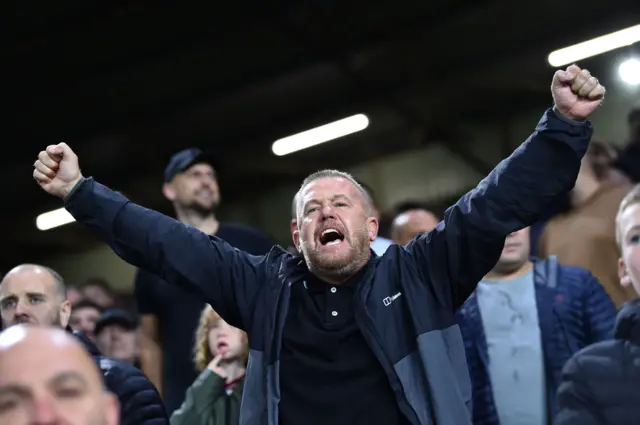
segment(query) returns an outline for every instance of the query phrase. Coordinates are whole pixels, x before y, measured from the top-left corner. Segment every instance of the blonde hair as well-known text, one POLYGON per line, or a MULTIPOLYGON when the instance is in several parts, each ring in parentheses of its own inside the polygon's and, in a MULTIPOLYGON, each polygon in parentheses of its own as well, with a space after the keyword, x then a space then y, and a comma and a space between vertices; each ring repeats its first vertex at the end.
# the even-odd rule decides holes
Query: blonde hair
MULTIPOLYGON (((194 355, 193 359, 197 370, 201 372, 205 370, 214 357, 210 350, 208 338, 210 328, 219 321, 223 320, 211 306, 207 305, 203 310, 201 314, 198 327, 195 334, 194 355)), ((246 365, 248 358, 248 338, 246 332, 240 330, 243 349, 241 356, 242 362, 246 365)))
POLYGON ((631 206, 640 203, 640 184, 637 184, 627 193, 621 202, 616 216, 616 239, 619 249, 622 250, 622 236, 620 226, 620 219, 625 210, 631 206))

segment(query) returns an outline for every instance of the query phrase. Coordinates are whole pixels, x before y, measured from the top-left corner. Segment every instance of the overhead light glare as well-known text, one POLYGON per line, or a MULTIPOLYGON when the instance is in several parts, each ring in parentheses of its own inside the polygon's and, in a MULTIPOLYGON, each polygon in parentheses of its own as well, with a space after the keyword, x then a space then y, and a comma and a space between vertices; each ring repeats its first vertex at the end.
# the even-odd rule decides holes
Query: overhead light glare
POLYGON ((40 214, 36 219, 36 226, 39 230, 44 231, 59 227, 75 221, 72 215, 64 208, 60 208, 55 210, 40 214))
POLYGON ((272 146, 272 152, 279 157, 314 146, 366 129, 369 124, 369 120, 367 116, 363 114, 358 114, 333 122, 290 136, 275 141, 272 146))
POLYGON ((618 69, 621 80, 625 83, 630 85, 635 86, 640 84, 640 60, 636 58, 632 58, 625 61, 620 64, 618 69))
POLYGON ((640 24, 602 36, 574 45, 554 51, 548 57, 549 64, 554 67, 558 67, 573 63, 583 59, 595 56, 616 49, 633 44, 640 41, 640 24))

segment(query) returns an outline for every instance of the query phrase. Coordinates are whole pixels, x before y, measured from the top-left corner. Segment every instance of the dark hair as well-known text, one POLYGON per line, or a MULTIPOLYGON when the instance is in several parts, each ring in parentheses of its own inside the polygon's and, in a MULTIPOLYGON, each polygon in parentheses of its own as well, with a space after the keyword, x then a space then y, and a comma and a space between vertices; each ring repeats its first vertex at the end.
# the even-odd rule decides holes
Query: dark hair
POLYGON ((108 281, 102 278, 98 277, 93 277, 88 279, 83 283, 79 285, 79 289, 83 290, 84 289, 91 286, 95 286, 100 288, 108 294, 113 294, 113 291, 108 281))
POLYGON ((104 309, 101 306, 94 302, 90 300, 85 298, 81 298, 72 304, 72 311, 87 308, 95 309, 97 311, 101 314, 102 314, 104 309))

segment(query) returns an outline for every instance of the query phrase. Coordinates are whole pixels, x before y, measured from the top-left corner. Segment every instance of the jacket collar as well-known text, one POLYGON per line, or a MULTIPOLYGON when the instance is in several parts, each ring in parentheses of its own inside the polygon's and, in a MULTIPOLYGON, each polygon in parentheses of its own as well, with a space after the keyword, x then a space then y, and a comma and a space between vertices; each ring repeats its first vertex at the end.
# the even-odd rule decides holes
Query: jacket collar
POLYGON ((635 342, 640 343, 640 300, 635 300, 629 302, 622 307, 617 316, 615 328, 615 338, 620 339, 629 340, 635 342))

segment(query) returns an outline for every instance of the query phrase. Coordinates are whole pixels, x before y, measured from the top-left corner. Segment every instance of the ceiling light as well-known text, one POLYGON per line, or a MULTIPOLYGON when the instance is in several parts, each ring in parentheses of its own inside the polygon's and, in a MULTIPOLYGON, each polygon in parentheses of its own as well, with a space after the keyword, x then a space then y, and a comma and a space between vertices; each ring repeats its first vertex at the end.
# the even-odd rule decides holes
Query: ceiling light
POLYGON ((39 230, 43 231, 58 227, 75 221, 72 215, 64 208, 58 209, 41 214, 36 218, 36 225, 39 230))
POLYGON ((279 157, 336 139, 363 130, 369 126, 369 118, 363 114, 358 114, 290 136, 275 141, 272 146, 272 152, 279 157))
POLYGON ((632 85, 636 85, 640 84, 640 60, 635 58, 631 58, 621 63, 618 70, 621 80, 627 84, 632 85))
POLYGON ((635 26, 599 37, 574 45, 554 51, 548 57, 549 64, 554 67, 558 67, 576 62, 580 60, 598 55, 615 49, 633 44, 640 41, 640 24, 635 26))

